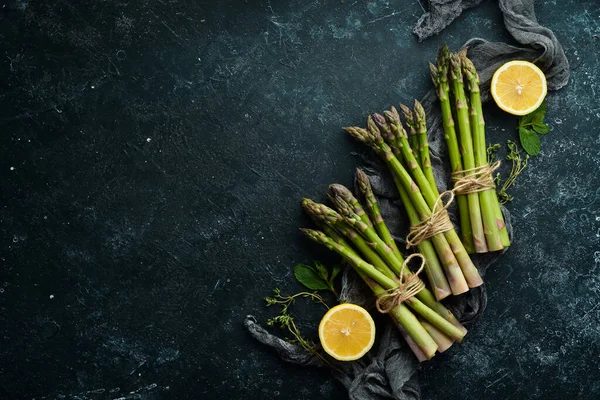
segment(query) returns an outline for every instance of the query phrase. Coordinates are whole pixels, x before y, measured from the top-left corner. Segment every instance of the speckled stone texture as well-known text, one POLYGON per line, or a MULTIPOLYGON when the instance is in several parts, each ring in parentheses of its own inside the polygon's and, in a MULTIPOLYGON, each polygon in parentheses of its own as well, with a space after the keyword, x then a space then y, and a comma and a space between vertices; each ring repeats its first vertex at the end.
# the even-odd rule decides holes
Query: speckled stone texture
MULTIPOLYGON (((296 227, 309 224, 298 205, 303 195, 322 200, 328 183, 352 184, 352 169, 363 162, 351 152, 369 153, 341 132, 342 125, 361 124, 367 113, 422 96, 430 86, 427 65, 444 41, 454 49, 473 36, 510 42, 495 2, 488 1, 462 15, 441 35, 419 44, 410 29, 424 10, 417 1, 129 1, 9 1, 0 2, 0 178, 0 399, 87 399, 346 398, 346 394, 327 372, 287 365, 251 339, 241 323, 248 312, 265 321, 275 311, 265 308, 262 298, 276 286, 288 293, 301 289, 291 276, 294 263, 336 259, 302 239, 296 227)), ((487 273, 488 309, 464 342, 422 367, 423 399, 599 399, 600 311, 600 218, 599 93, 600 4, 596 1, 555 0, 537 2, 538 20, 556 32, 572 65, 570 86, 548 97, 548 119, 553 131, 542 139, 542 151, 519 179, 511 205, 516 239, 504 259, 487 273)), ((516 119, 487 105, 488 140, 502 143, 515 136, 516 119)), ((310 336, 322 311, 310 305, 298 308, 300 328, 310 336)))

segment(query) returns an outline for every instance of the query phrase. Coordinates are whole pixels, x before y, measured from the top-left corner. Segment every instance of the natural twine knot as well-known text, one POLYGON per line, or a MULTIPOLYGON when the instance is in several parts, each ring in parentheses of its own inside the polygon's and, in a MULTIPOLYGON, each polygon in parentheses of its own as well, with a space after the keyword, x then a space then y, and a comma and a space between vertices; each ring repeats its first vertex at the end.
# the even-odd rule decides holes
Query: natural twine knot
POLYGON ((426 262, 425 258, 419 253, 413 253, 407 257, 402 266, 399 278, 400 282, 398 287, 386 291, 386 293, 379 297, 376 302, 376 308, 381 313, 390 313, 396 306, 401 304, 408 299, 414 296, 425 288, 425 283, 417 276, 421 273, 425 266, 426 262), (404 273, 405 269, 409 272, 408 267, 409 261, 415 257, 421 257, 421 266, 414 274, 404 273))
POLYGON ((493 181, 492 173, 499 168, 501 163, 500 161, 496 161, 492 165, 486 164, 482 166, 460 171, 456 171, 452 173, 452 179, 454 183, 453 191, 457 194, 463 195, 481 192, 486 190, 495 188, 494 179, 493 181))
POLYGON ((454 182, 454 189, 441 193, 434 204, 431 215, 426 219, 415 225, 411 226, 410 230, 406 238, 406 248, 414 247, 426 240, 438 234, 452 230, 454 227, 448 215, 447 210, 454 200, 455 195, 464 195, 476 193, 495 188, 492 173, 500 167, 500 161, 496 161, 491 166, 487 164, 479 167, 458 171, 452 173, 452 179, 454 182), (449 200, 443 205, 443 198, 449 195, 449 200))
POLYGON ((454 227, 448 215, 447 210, 455 198, 454 190, 449 190, 440 194, 433 206, 432 212, 430 216, 416 225, 411 226, 410 230, 406 238, 406 247, 409 248, 417 245, 435 235, 452 230, 454 227), (443 199, 445 196, 449 196, 449 200, 443 205, 443 199))

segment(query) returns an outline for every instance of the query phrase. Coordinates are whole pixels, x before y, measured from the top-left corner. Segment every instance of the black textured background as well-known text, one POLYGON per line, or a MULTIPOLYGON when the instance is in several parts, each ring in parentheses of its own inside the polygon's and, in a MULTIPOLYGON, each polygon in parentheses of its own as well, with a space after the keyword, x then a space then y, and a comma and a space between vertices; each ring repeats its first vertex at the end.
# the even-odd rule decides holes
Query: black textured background
MULTIPOLYGON (((307 223, 298 204, 303 195, 321 199, 328 182, 351 183, 353 168, 362 162, 350 152, 368 152, 345 136, 339 127, 362 122, 367 113, 422 96, 429 88, 427 64, 444 41, 455 49, 472 36, 508 41, 496 2, 488 1, 463 15, 442 34, 419 45, 410 30, 424 10, 418 1, 367 0, 289 1, 86 1, 0 0, 0 397, 8 399, 81 399, 346 398, 345 392, 326 372, 285 365, 272 352, 252 341, 241 325, 245 314, 254 313, 263 323, 272 313, 261 300, 276 286, 289 293, 300 289, 291 276, 292 265, 326 254, 301 239, 296 227, 307 223)), ((548 119, 553 131, 542 140, 542 151, 518 181, 511 204, 516 238, 506 257, 486 274, 490 298, 486 312, 464 342, 422 367, 423 399, 599 399, 600 311, 600 263, 599 102, 600 6, 596 0, 537 1, 538 19, 557 33, 573 66, 571 85, 549 96, 548 119)), ((487 105, 489 140, 502 143, 515 136, 516 119, 487 105)), ((301 328, 309 333, 321 314, 316 308, 300 317, 301 328)))

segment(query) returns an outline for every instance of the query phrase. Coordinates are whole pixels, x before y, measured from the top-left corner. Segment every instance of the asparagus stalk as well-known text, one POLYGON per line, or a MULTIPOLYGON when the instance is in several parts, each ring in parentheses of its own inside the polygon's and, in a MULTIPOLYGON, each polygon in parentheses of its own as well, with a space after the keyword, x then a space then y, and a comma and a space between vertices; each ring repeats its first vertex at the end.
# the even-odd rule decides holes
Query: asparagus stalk
MULTIPOLYGON (((390 316, 393 322, 417 358, 419 362, 429 359, 425 353, 411 337, 403 326, 401 320, 404 320, 404 316, 414 322, 414 314, 404 307, 407 310, 401 311, 402 306, 397 306, 390 312, 390 316)), ((336 232, 333 228, 326 224, 315 221, 318 227, 328 236, 337 243, 344 246, 355 255, 359 256, 343 237, 336 232)), ((358 274, 369 287, 376 297, 379 298, 385 294, 385 290, 373 280, 361 272, 356 271, 358 274)), ((439 330, 427 322, 424 322, 430 326, 426 330, 434 335, 438 335, 439 330)), ((436 343, 440 342, 444 348, 446 343, 437 338, 436 343)), ((424 321, 419 321, 422 326, 424 321)))
POLYGON ((373 248, 372 244, 367 242, 339 213, 323 204, 316 203, 309 199, 303 199, 302 204, 306 212, 316 221, 324 224, 341 233, 352 242, 352 243, 366 259, 371 264, 379 271, 391 279, 397 279, 396 273, 390 269, 388 265, 373 248))
POLYGON ((420 145, 419 149, 422 169, 434 192, 438 192, 432 168, 427 137, 426 119, 425 112, 421 104, 415 99, 414 109, 415 123, 417 127, 417 131, 420 145))
MULTIPOLYGON (((425 258, 427 263, 425 269, 429 281, 434 291, 437 300, 441 300, 450 295, 452 291, 448 285, 448 280, 444 274, 437 254, 436 249, 432 243, 433 239, 426 239, 417 246, 418 250, 425 258)), ((405 209, 411 225, 415 225, 420 222, 418 214, 408 194, 399 180, 394 176, 394 181, 405 209)), ((440 247, 444 240, 435 239, 441 252, 444 247, 440 247)), ((456 262, 451 264, 459 268, 456 262)))
MULTIPOLYGON (((413 174, 415 181, 408 176, 409 182, 405 178, 401 178, 418 212, 426 215, 420 215, 421 221, 429 217, 438 197, 437 188, 433 189, 427 180, 421 169, 414 161, 414 155, 408 151, 408 142, 401 137, 405 136, 400 129, 401 125, 397 112, 389 111, 388 116, 394 123, 403 146, 403 154, 406 159, 406 164, 413 174)), ((438 248, 436 241, 440 240, 437 235, 432 238, 444 267, 448 271, 452 266, 451 262, 453 258, 457 261, 469 287, 475 287, 481 285, 483 281, 455 231, 453 229, 444 233, 446 245, 440 244, 444 248, 438 248), (453 254, 447 254, 448 247, 453 254)), ((390 157, 386 149, 379 146, 393 174, 401 175, 407 172, 395 157, 390 157)), ((368 120, 367 141, 376 145, 381 135, 377 126, 370 116, 368 120)), ((453 277, 458 277, 458 273, 447 275, 454 294, 458 294, 468 290, 460 280, 452 281, 453 277)))
MULTIPOLYGON (((475 168, 475 164, 471 131, 469 120, 469 113, 465 93, 461 68, 461 62, 458 55, 452 54, 449 58, 449 65, 450 77, 456 102, 455 106, 457 115, 463 164, 465 169, 470 169, 475 168)), ((478 193, 472 193, 467 195, 470 219, 473 236, 474 247, 476 252, 483 253, 488 251, 484 232, 478 193)))
POLYGON ((396 275, 400 275, 403 267, 404 258, 400 255, 395 254, 391 247, 386 244, 377 234, 374 229, 364 223, 356 213, 350 204, 347 200, 352 194, 349 190, 342 185, 334 184, 329 186, 328 195, 336 207, 339 212, 349 224, 353 226, 371 245, 393 271, 396 275))
MULTIPOLYGON (((332 186, 338 186, 337 196, 339 196, 352 210, 359 218, 359 219, 369 227, 372 228, 373 224, 371 220, 358 200, 352 193, 350 190, 341 185, 330 185, 330 192, 332 186)), ((398 250, 398 258, 402 260, 402 256, 398 250)))
MULTIPOLYGON (((404 188, 411 199, 417 213, 420 221, 428 219, 431 215, 431 211, 419 188, 402 165, 394 155, 388 145, 384 142, 375 125, 375 129, 371 129, 367 130, 359 127, 348 127, 344 129, 355 138, 363 143, 372 147, 375 151, 386 163, 392 175, 395 175, 404 188)), ((476 269, 468 257, 460 241, 453 230, 450 230, 455 234, 454 247, 455 252, 462 257, 461 250, 471 264, 471 266, 465 263, 465 268, 459 264, 470 288, 481 285, 482 281, 476 269)), ((450 265, 458 260, 454 255, 448 239, 453 237, 451 235, 439 234, 432 237, 432 241, 438 250, 438 254, 443 265, 450 265)), ((468 290, 468 288, 464 288, 463 292, 468 290)))
MULTIPOLYGON (((483 116, 479 85, 479 78, 476 70, 472 62, 466 57, 466 50, 460 53, 463 72, 469 85, 471 108, 471 128, 473 132, 475 162, 477 167, 483 166, 487 164, 487 149, 485 137, 485 124, 483 116)), ((499 206, 496 194, 494 189, 490 189, 479 193, 484 227, 488 247, 490 251, 502 250, 505 246, 509 246, 510 242, 505 225, 503 216, 499 206)))
MULTIPOLYGON (((487 153, 486 149, 485 138, 482 134, 480 120, 484 117, 478 112, 477 103, 481 109, 481 101, 479 87, 479 81, 477 73, 472 63, 466 58, 466 54, 460 53, 462 67, 462 71, 467 80, 470 97, 470 108, 469 112, 470 124, 473 140, 474 159, 476 168, 487 164, 487 153)), ((493 251, 502 250, 504 247, 502 243, 493 208, 493 200, 490 196, 495 196, 495 189, 478 192, 483 225, 487 246, 489 251, 493 251)))
MULTIPOLYGON (((425 270, 429 281, 434 291, 437 300, 440 300, 450 295, 451 291, 448 285, 448 281, 442 270, 436 251, 430 239, 426 239, 417 246, 420 253, 425 257, 426 261, 425 270)), ((408 143, 408 139, 405 131, 403 131, 406 142, 403 144, 400 136, 397 131, 390 128, 382 116, 376 113, 372 116, 375 123, 380 127, 381 132, 396 157, 402 157, 402 153, 400 149, 413 153, 412 164, 417 165, 418 163, 414 155, 413 151, 408 143)), ((402 184, 396 176, 392 175, 408 216, 411 225, 417 225, 420 221, 419 217, 409 197, 402 184)), ((458 263, 453 263, 454 267, 459 268, 458 263)), ((439 249, 444 252, 444 247, 439 249)), ((444 259, 447 261, 452 261, 451 259, 444 259)))
MULTIPOLYGON (((384 289, 389 290, 397 288, 399 283, 387 277, 361 258, 354 255, 352 251, 337 243, 320 231, 305 229, 301 229, 308 237, 317 242, 338 253, 356 269, 361 271, 381 285, 384 289)), ((465 337, 465 332, 453 325, 433 310, 427 306, 416 297, 411 297, 404 302, 425 319, 438 328, 445 334, 459 342, 465 337)), ((413 339, 419 343, 414 336, 413 339)), ((438 345, 435 345, 436 350, 438 345)), ((428 335, 429 339, 432 338, 428 335)))
MULTIPOLYGON (((303 207, 307 213, 320 226, 325 225, 340 232, 351 241, 374 267, 389 278, 395 279, 396 277, 387 264, 382 259, 372 248, 372 244, 363 239, 336 211, 322 204, 316 203, 309 199, 303 199, 302 203, 303 207)), ((434 298, 433 295, 426 287, 415 296, 449 322, 465 333, 466 329, 463 327, 449 310, 434 298)), ((406 267, 403 272, 407 277, 413 273, 406 267)))
POLYGON ((376 231, 383 240, 393 251, 398 258, 402 257, 400 251, 387 226, 384 221, 377 201, 375 197, 369 180, 366 174, 357 167, 355 177, 355 183, 359 190, 365 198, 367 210, 369 211, 369 215, 374 225, 376 231))
POLYGON ((450 338, 437 328, 431 324, 427 321, 421 318, 418 318, 421 324, 429 334, 438 346, 438 352, 442 353, 452 346, 454 340, 450 338))
MULTIPOLYGON (((410 197, 397 177, 393 176, 395 184, 397 188, 412 225, 419 222, 419 217, 410 197)), ((460 323, 449 310, 446 309, 439 301, 435 302, 433 300, 427 301, 423 298, 420 299, 432 308, 455 326, 464 329, 460 323)), ((423 255, 429 264, 433 260, 439 264, 435 249, 430 240, 428 239, 418 245, 419 252, 423 255)), ((448 296, 444 293, 441 298, 437 297, 440 292, 436 291, 436 299, 439 300, 448 296)), ((425 269, 427 273, 428 265, 426 265, 425 269)), ((424 292, 428 289, 425 289, 420 292, 424 292)))
POLYGON ((417 131, 417 125, 414 117, 411 110, 407 107, 403 105, 399 105, 405 112, 404 107, 406 107, 406 111, 404 116, 406 125, 407 125, 411 140, 411 146, 410 146, 415 153, 415 158, 417 165, 421 166, 420 151, 420 144, 417 131))
MULTIPOLYGON (((437 67, 430 63, 430 69, 431 75, 440 103, 442 119, 452 172, 463 170, 463 166, 460 153, 450 101, 448 78, 448 61, 449 54, 447 46, 445 44, 440 50, 437 59, 437 67)), ((470 220, 467 197, 463 195, 458 195, 457 200, 461 230, 461 239, 465 247, 466 251, 470 254, 475 252, 473 241, 473 237, 470 220)))
MULTIPOLYGON (((436 265, 432 266, 430 281, 433 287, 446 291, 447 287, 446 282, 449 282, 454 294, 458 294, 463 293, 468 290, 468 286, 458 263, 454 255, 444 239, 440 236, 436 235, 432 239, 440 256, 446 277, 444 277, 442 271, 438 269, 433 269, 436 265)), ((391 131, 390 135, 394 137, 401 151, 406 166, 412 173, 413 177, 422 182, 426 182, 427 180, 416 160, 415 155, 410 146, 408 140, 408 136, 401 123, 396 109, 392 106, 391 111, 385 111, 386 118, 384 118, 377 114, 373 114, 373 119, 382 132, 391 131)), ((416 220, 409 215, 410 222, 416 225, 420 222, 417 216, 416 220)), ((412 201, 404 201, 405 207, 410 203, 409 207, 412 207, 412 201)), ((410 113, 410 109, 404 106, 405 112, 410 113)), ((432 195, 437 197, 437 187, 432 195)), ((425 257, 429 261, 430 257, 425 257)))

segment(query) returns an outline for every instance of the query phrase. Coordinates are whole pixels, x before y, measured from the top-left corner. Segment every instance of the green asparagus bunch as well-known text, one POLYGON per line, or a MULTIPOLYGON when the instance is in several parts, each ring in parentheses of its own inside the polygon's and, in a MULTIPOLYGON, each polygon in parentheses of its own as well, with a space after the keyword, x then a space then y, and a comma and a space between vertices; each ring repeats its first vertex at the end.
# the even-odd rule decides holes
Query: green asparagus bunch
MULTIPOLYGON (((406 277, 412 275, 382 216, 368 178, 364 172, 357 170, 356 180, 358 188, 364 199, 365 208, 345 186, 335 184, 330 186, 328 193, 334 208, 305 199, 301 202, 304 209, 320 230, 301 229, 309 238, 337 253, 352 266, 369 287, 377 298, 381 298, 402 285, 401 276, 406 277)), ((394 306, 389 314, 419 361, 430 359, 438 352, 443 352, 455 342, 461 342, 466 333, 465 329, 448 309, 440 303, 432 292, 425 287, 415 295, 394 306)))
MULTIPOLYGON (((477 170, 481 171, 487 169, 487 148, 485 136, 485 124, 482 111, 478 74, 473 64, 467 57, 466 50, 452 55, 446 45, 440 49, 435 65, 430 63, 430 72, 440 103, 442 119, 452 172, 466 178, 473 177, 477 170), (453 115, 456 116, 459 133, 457 137, 453 115)), ((501 250, 510 245, 508 234, 495 190, 493 180, 489 179, 490 188, 483 190, 458 195, 457 199, 461 229, 461 238, 465 247, 469 253, 482 253, 501 250)))
MULTIPOLYGON (((375 113, 367 119, 367 128, 353 127, 343 128, 356 139, 372 148, 385 162, 392 175, 411 224, 413 228, 425 225, 434 225, 434 214, 444 213, 442 198, 437 187, 432 169, 428 143, 425 111, 417 100, 413 110, 403 105, 400 106, 404 121, 415 140, 409 141, 409 136, 402 123, 398 112, 394 106, 383 115, 375 113)), ((482 280, 468 253, 449 220, 447 220, 450 228, 434 230, 416 243, 417 248, 427 261, 425 269, 432 291, 438 301, 452 294, 458 295, 482 284, 482 280)))

